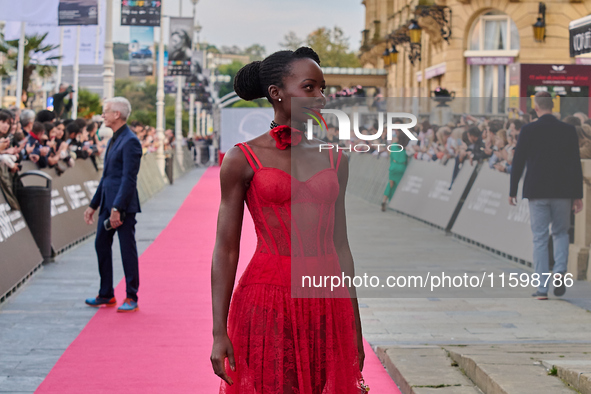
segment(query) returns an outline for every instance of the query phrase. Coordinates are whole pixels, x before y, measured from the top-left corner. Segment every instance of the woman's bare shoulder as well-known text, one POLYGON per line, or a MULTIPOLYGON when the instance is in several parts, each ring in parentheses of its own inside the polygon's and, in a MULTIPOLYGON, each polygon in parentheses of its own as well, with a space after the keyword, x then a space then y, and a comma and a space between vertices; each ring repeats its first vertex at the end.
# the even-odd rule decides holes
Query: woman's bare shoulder
POLYGON ((233 146, 225 152, 222 162, 220 170, 220 178, 223 180, 227 178, 233 179, 244 178, 248 177, 248 168, 250 168, 247 159, 245 155, 238 146, 233 146))

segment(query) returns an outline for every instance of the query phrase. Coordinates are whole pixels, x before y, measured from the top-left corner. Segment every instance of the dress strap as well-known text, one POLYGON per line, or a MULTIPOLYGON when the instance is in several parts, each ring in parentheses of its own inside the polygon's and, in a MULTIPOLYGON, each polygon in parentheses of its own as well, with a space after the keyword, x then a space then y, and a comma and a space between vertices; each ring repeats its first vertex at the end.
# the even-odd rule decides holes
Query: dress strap
POLYGON ((239 147, 243 152, 247 159, 250 165, 255 172, 259 170, 263 167, 259 160, 250 147, 246 142, 242 142, 244 143, 239 143, 235 145, 239 147), (253 162, 252 158, 257 162, 258 168, 256 167, 254 162, 253 162))
POLYGON ((338 170, 341 159, 343 150, 339 150, 338 155, 336 167, 337 172, 338 170))
POLYGON ((329 149, 329 153, 330 161, 331 168, 334 168, 334 162, 332 149, 333 148, 329 149))

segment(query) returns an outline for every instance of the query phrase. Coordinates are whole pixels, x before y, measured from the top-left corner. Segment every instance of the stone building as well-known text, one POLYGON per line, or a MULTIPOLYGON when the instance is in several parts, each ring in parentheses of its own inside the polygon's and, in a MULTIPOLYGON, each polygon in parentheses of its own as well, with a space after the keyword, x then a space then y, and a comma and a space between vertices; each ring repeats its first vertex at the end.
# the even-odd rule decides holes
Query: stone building
MULTIPOLYGON (((585 63, 570 57, 569 49, 569 22, 591 14, 591 1, 548 0, 545 4, 537 1, 499 0, 362 0, 366 10, 361 60, 364 67, 385 68, 388 72, 386 95, 393 97, 430 97, 430 92, 441 86, 461 97, 497 98, 523 95, 526 90, 516 87, 520 82, 510 82, 510 69, 513 64, 530 65, 535 64, 566 65, 570 73, 591 75, 591 66, 569 66, 575 63, 585 63), (420 44, 412 44, 409 38, 417 27, 410 24, 415 19, 421 32, 420 44), (537 23, 545 24, 545 31, 536 42, 533 26, 537 23), (398 52, 396 64, 387 64, 394 56, 383 57, 386 49, 391 53, 393 44, 398 52)), ((481 108, 482 112, 505 112, 503 108, 481 108)), ((519 67, 513 66, 514 72, 519 72, 519 67)))

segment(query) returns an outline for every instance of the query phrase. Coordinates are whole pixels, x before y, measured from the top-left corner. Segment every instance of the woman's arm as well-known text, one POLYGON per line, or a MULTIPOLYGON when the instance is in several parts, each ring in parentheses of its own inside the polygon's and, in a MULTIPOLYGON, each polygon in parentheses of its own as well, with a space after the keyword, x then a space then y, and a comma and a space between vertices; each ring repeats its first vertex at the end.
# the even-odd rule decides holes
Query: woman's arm
POLYGON ((218 215, 216 238, 212 259, 211 278, 214 345, 212 349, 211 360, 215 373, 231 385, 232 381, 226 373, 224 365, 225 358, 228 357, 231 367, 235 370, 235 363, 232 345, 227 334, 227 323, 230 301, 234 285, 239 255, 240 240, 244 210, 244 202, 249 181, 253 172, 250 168, 243 153, 237 147, 233 147, 225 154, 220 171, 221 199, 218 215))
MULTIPOLYGON (((348 241, 345 207, 345 195, 349 172, 349 161, 347 156, 343 154, 341 158, 340 166, 338 172, 340 191, 335 206, 334 244, 338 255, 341 268, 346 276, 353 278, 355 274, 354 263, 348 241)), ((362 370, 365 356, 364 352, 362 330, 359 310, 357 296, 355 286, 349 289, 355 317, 355 322, 357 330, 357 341, 359 357, 360 370, 362 370)))

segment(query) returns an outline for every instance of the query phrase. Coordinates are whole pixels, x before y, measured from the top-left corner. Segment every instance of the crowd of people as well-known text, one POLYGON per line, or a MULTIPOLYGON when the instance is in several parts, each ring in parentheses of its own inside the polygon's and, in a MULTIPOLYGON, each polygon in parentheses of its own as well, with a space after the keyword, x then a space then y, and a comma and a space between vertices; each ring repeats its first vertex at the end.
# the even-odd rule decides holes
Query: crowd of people
MULTIPOLYGON (((398 129, 393 141, 386 141, 387 136, 384 129, 380 138, 372 141, 365 141, 351 133, 351 140, 339 140, 337 127, 329 123, 324 138, 327 142, 343 145, 348 144, 354 145, 365 144, 369 146, 368 153, 382 157, 386 157, 390 154, 383 146, 398 142, 405 147, 406 154, 414 159, 426 161, 434 161, 445 165, 451 160, 455 160, 461 164, 466 160, 471 162, 478 161, 484 161, 491 169, 510 174, 514 152, 522 126, 534 120, 530 114, 523 114, 519 118, 511 119, 496 119, 478 118, 468 115, 460 116, 457 122, 451 122, 442 126, 430 124, 428 120, 424 120, 409 130, 418 140, 409 140, 405 134, 398 129)), ((578 132, 581 159, 591 159, 591 119, 584 113, 579 112, 561 119, 565 122, 574 126, 578 132)), ((377 121, 364 126, 359 126, 359 133, 366 135, 375 135, 378 131, 379 126, 377 121)), ((394 119, 392 123, 404 123, 409 120, 398 120, 394 119)))
POLYGON ((36 113, 32 110, 0 109, 0 164, 8 168, 10 172, 15 173, 22 169, 22 162, 29 161, 35 163, 39 169, 48 168, 55 168, 59 175, 75 164, 77 159, 91 160, 98 167, 97 157, 99 157, 106 147, 106 140, 99 138, 98 131, 100 124, 95 120, 88 120, 80 118, 75 120, 70 119, 66 120, 57 119, 53 111, 43 110, 36 113))
MULTIPOLYGON (((75 165, 77 160, 91 160, 97 170, 101 168, 103 158, 109 140, 113 134, 112 130, 102 126, 101 116, 91 119, 59 119, 54 111, 42 110, 35 113, 32 109, 0 109, 0 185, 11 206, 18 207, 13 192, 13 181, 17 173, 22 170, 23 163, 27 161, 34 163, 38 169, 54 168, 59 176, 75 165)), ((143 155, 158 151, 161 141, 157 138, 155 128, 133 121, 130 126, 142 143, 143 155)), ((173 150, 176 144, 174 131, 166 130, 162 143, 165 151, 173 150)), ((212 136, 183 140, 181 144, 190 146, 211 145, 212 136)))
MULTIPOLYGON (((407 154, 418 160, 434 161, 445 164, 451 159, 455 159, 457 163, 462 163, 466 160, 473 161, 484 161, 491 169, 510 174, 515 147, 516 147, 522 127, 535 119, 529 114, 522 114, 520 118, 503 120, 499 119, 476 118, 468 115, 462 116, 457 123, 451 123, 441 127, 424 122, 415 128, 416 141, 411 141, 407 149, 407 154)), ((573 125, 577 129, 581 159, 591 159, 591 121, 586 114, 579 112, 561 119, 567 123, 573 125)), ((560 117, 558 113, 554 115, 560 117)))

